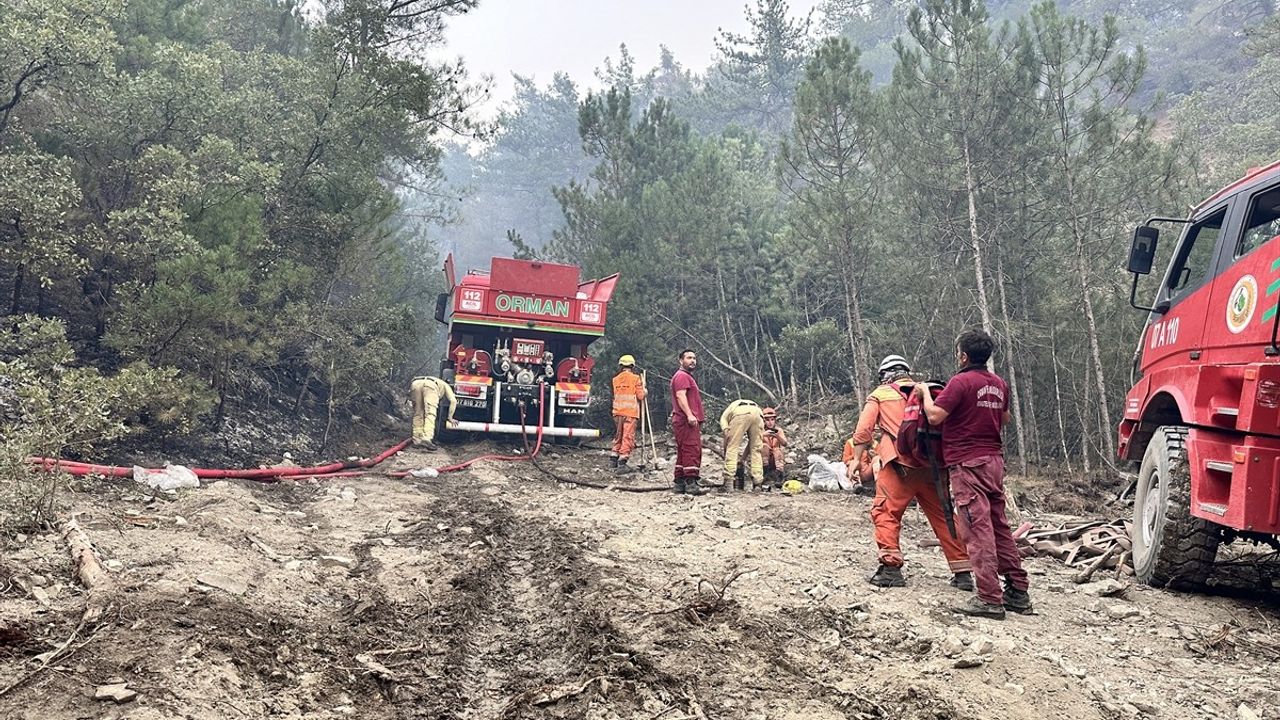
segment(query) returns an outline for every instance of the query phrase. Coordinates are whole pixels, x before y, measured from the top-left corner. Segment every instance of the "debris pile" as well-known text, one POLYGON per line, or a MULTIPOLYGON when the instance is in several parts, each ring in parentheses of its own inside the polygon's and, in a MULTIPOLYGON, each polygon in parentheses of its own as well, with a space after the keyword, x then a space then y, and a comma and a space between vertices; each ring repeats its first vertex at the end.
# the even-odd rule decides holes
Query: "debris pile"
POLYGON ((1039 554, 1053 557, 1079 570, 1073 579, 1078 583, 1088 583, 1100 569, 1115 570, 1115 576, 1133 575, 1131 535, 1132 524, 1125 520, 1096 519, 1092 520, 1074 520, 1062 523, 1055 527, 1037 528, 1030 523, 1024 523, 1015 533, 1015 538, 1024 556, 1039 554))

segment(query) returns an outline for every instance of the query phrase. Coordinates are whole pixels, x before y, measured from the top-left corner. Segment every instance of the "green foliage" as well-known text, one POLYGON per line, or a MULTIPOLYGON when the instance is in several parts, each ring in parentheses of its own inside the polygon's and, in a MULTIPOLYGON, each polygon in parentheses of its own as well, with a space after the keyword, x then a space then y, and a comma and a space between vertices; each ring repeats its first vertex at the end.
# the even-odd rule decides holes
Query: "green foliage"
POLYGON ((195 418, 207 408, 207 397, 198 384, 173 368, 131 365, 110 376, 78 363, 61 322, 27 315, 14 318, 12 328, 0 336, 0 467, 0 532, 13 532, 51 524, 59 506, 58 492, 63 482, 60 474, 32 467, 27 457, 84 456, 99 447, 138 432, 185 433, 193 427, 195 418))
MULTIPOLYGON (((362 401, 418 364, 408 356, 430 319, 430 296, 436 284, 434 252, 406 217, 393 187, 439 183, 440 132, 482 133, 466 112, 480 91, 466 84, 461 64, 422 61, 422 48, 441 41, 445 19, 474 7, 474 0, 328 0, 305 18, 299 4, 285 0, 131 0, 61 0, 0 5, 0 87, 12 89, 0 93, 0 281, 9 315, 31 311, 61 319, 84 358, 124 374, 171 367, 199 380, 220 421, 264 374, 299 382, 334 411, 362 401), (343 352, 366 353, 368 358, 336 359, 343 352), (325 334, 323 342, 299 330, 301 326, 325 334)), ((441 208, 416 207, 426 223, 448 220, 441 208)))

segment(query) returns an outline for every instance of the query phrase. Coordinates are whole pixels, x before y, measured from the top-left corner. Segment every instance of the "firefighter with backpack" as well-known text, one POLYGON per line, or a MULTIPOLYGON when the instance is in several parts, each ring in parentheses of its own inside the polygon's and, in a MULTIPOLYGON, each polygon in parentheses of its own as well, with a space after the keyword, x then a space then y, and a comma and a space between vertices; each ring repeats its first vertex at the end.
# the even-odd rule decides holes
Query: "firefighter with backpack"
POLYGON ((869 395, 861 412, 852 440, 858 452, 871 447, 875 430, 879 428, 880 436, 873 453, 876 482, 876 491, 870 515, 874 526, 879 565, 867 582, 880 587, 899 587, 907 585, 901 569, 904 561, 900 543, 901 524, 904 513, 913 499, 924 513, 940 543, 953 577, 949 584, 961 590, 972 591, 974 587, 970 561, 963 542, 953 534, 929 466, 919 458, 901 456, 896 443, 915 384, 909 375, 911 366, 901 355, 888 355, 879 366, 880 385, 869 395))

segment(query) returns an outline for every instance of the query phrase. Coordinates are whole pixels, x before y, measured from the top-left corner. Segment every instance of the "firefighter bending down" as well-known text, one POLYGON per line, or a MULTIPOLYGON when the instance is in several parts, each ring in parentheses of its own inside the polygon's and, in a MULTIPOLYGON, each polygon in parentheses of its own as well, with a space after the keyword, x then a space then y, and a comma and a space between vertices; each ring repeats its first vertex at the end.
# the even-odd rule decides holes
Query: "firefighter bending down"
POLYGON ((914 389, 908 362, 901 356, 889 355, 881 362, 879 369, 881 384, 867 398, 852 439, 858 451, 870 447, 876 426, 882 431, 876 447, 877 462, 876 489, 871 511, 879 563, 878 569, 867 579, 871 584, 882 587, 898 587, 907 585, 902 573, 903 556, 900 546, 901 520, 911 500, 915 499, 927 518, 940 543, 953 575, 951 586, 970 592, 973 587, 970 559, 963 543, 950 534, 939 497, 928 468, 908 467, 899 459, 895 443, 904 415, 906 399, 914 389))
POLYGON ((411 395, 413 406, 413 441, 416 446, 421 446, 429 450, 436 450, 437 446, 433 442, 436 428, 438 408, 442 398, 447 399, 449 404, 447 423, 451 426, 456 425, 455 415, 457 404, 457 398, 448 382, 436 377, 426 376, 414 378, 411 387, 411 395))
POLYGON ((746 459, 750 464, 750 472, 752 480, 752 489, 758 490, 763 486, 764 476, 761 450, 764 430, 764 422, 762 412, 759 406, 751 400, 739 399, 729 404, 721 416, 720 423, 724 441, 725 462, 721 492, 726 492, 735 487, 735 477, 740 459, 746 459), (744 456, 742 448, 744 437, 746 441, 746 451, 744 456))
POLYGON ((786 434, 778 425, 777 410, 769 406, 762 411, 764 426, 763 442, 760 450, 763 466, 764 488, 767 492, 775 487, 780 487, 785 480, 785 448, 787 444, 786 434))
POLYGON ((640 414, 641 404, 647 394, 643 379, 634 370, 635 358, 627 353, 619 358, 619 371, 612 380, 613 396, 612 414, 615 424, 615 431, 610 464, 620 473, 629 472, 628 460, 636 444, 636 428, 640 414))

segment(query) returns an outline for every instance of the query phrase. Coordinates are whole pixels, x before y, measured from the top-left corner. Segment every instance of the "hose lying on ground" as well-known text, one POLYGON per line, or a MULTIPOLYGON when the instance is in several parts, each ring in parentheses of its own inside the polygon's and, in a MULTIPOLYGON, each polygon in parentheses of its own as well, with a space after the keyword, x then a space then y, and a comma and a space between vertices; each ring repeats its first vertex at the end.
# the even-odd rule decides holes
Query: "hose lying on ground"
MULTIPOLYGON (((267 483, 273 483, 288 479, 331 479, 363 476, 369 474, 363 470, 373 468, 412 444, 412 438, 406 438, 373 458, 365 458, 309 467, 281 467, 230 469, 208 468, 192 468, 192 472, 200 479, 244 479, 267 483)), ((619 486, 563 477, 546 468, 536 460, 544 439, 541 412, 536 430, 536 443, 530 452, 524 413, 525 407, 521 404, 522 435, 527 455, 486 454, 461 462, 435 468, 438 473, 461 471, 482 460, 511 461, 531 461, 538 470, 559 482, 597 489, 627 492, 653 492, 670 490, 669 486, 619 486)), ((58 470, 75 476, 98 475, 108 477, 133 477, 133 466, 112 466, 46 457, 32 457, 27 461, 45 471, 58 470)), ((402 478, 410 475, 412 471, 391 471, 384 476, 402 478)), ((539 404, 541 408, 542 395, 540 391, 539 404)))

